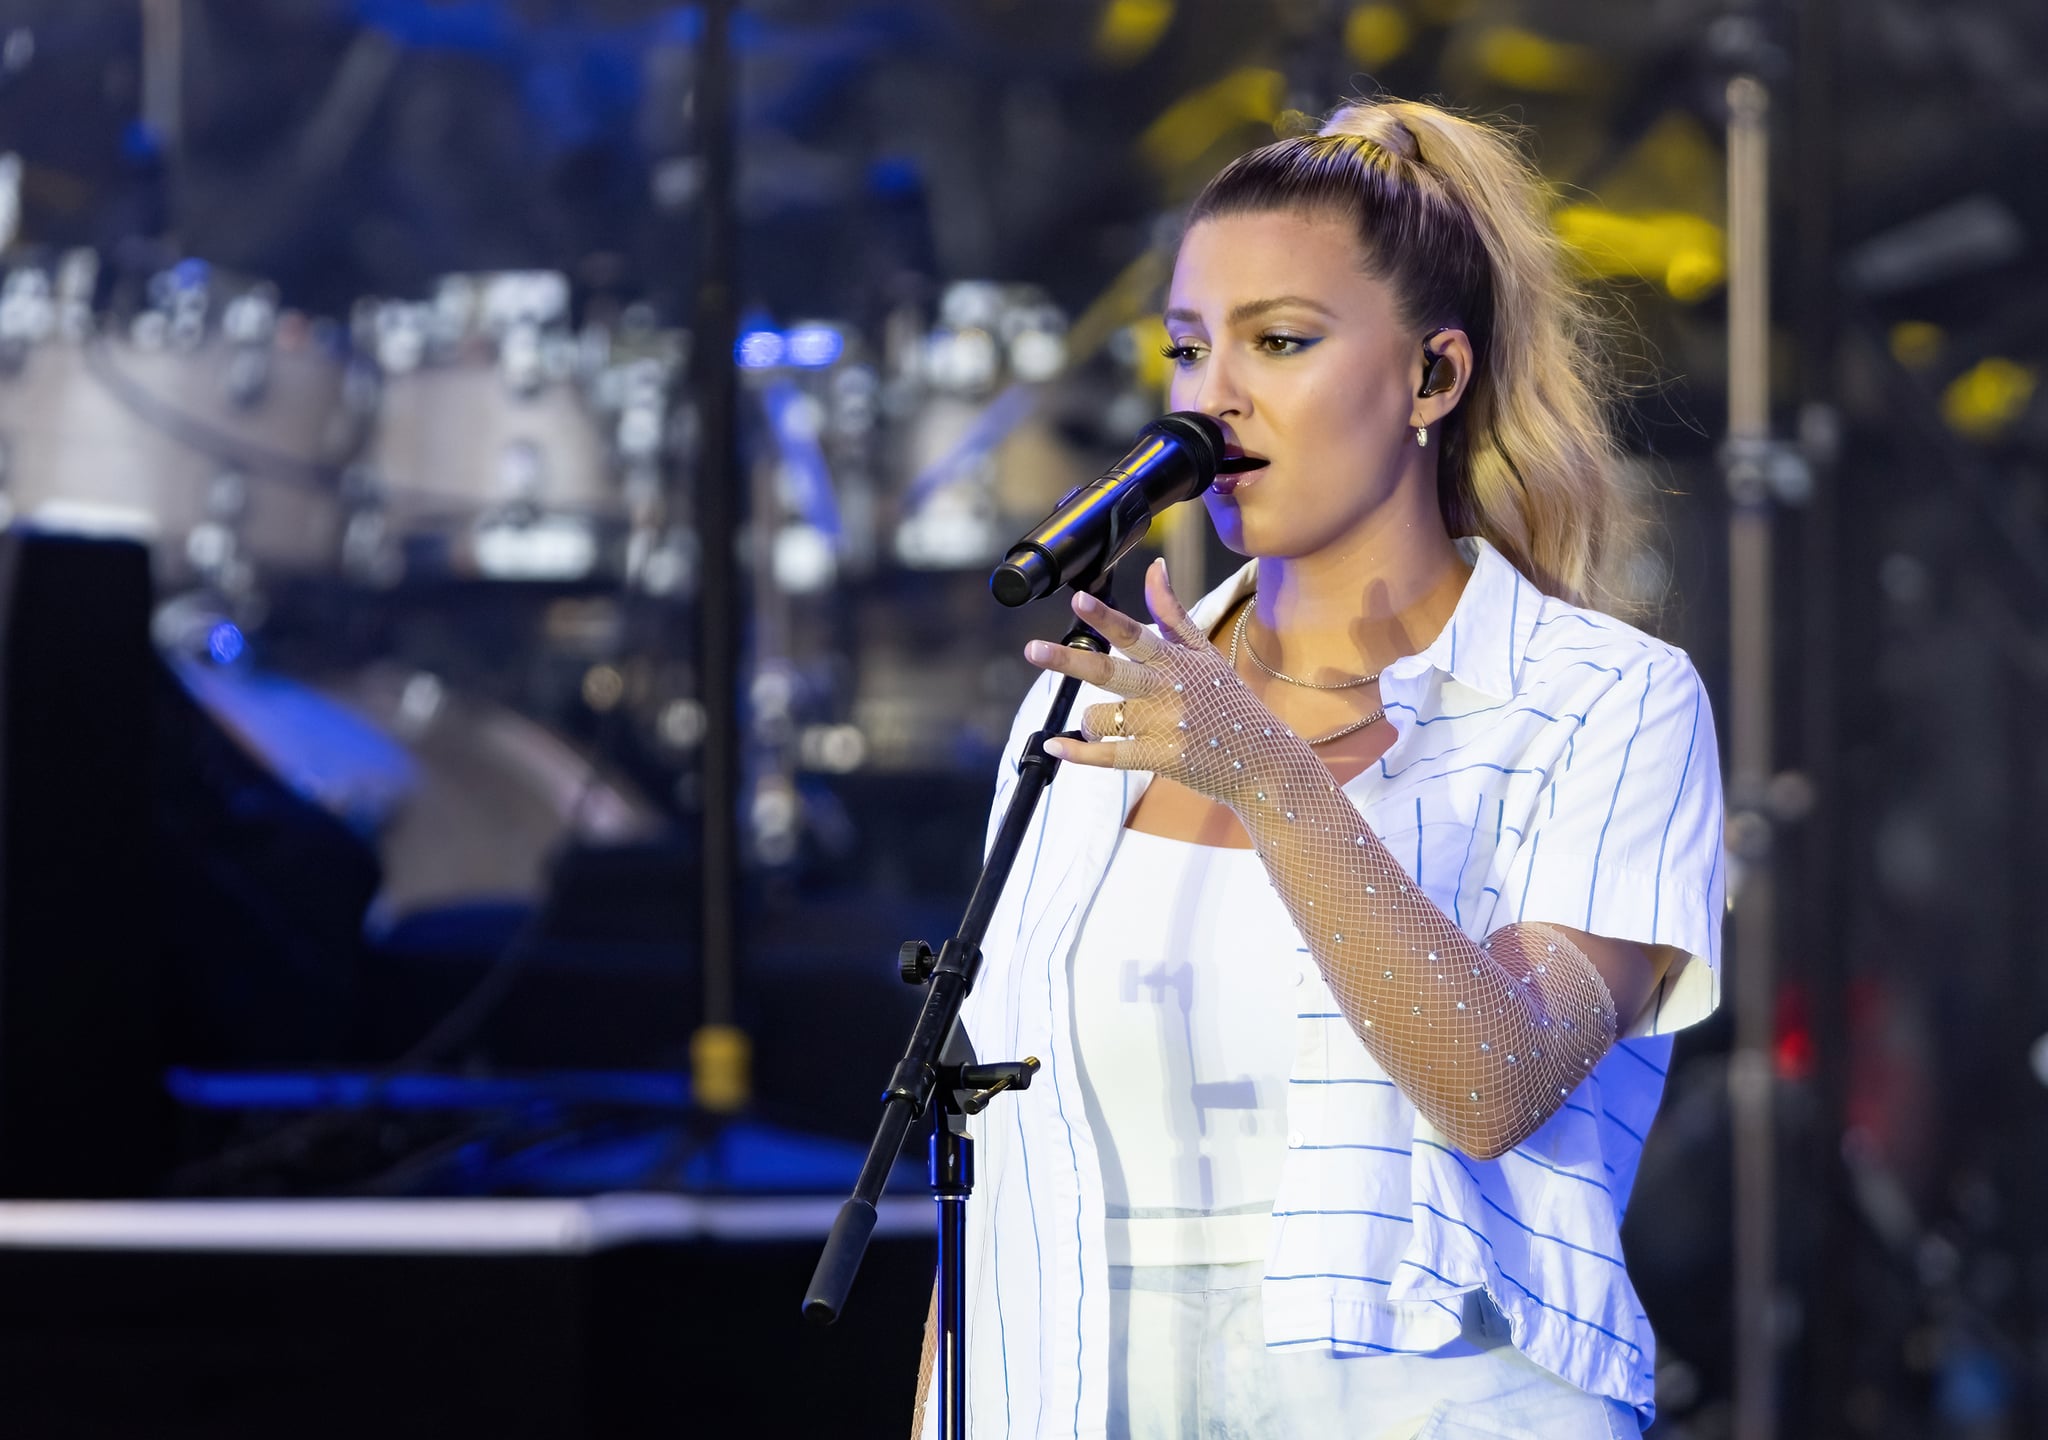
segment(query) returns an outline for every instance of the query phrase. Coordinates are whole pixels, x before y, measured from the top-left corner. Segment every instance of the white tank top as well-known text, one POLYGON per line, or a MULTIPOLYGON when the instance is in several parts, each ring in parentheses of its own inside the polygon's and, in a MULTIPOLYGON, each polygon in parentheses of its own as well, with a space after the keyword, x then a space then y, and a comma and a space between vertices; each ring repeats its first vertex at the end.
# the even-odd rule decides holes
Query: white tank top
POLYGON ((1079 1070, 1103 1169, 1110 1264, 1209 1264, 1264 1260, 1287 1139, 1287 1088, 1296 1044, 1296 979, 1312 961, 1258 858, 1250 849, 1210 847, 1126 829, 1071 954, 1071 997, 1079 1070))

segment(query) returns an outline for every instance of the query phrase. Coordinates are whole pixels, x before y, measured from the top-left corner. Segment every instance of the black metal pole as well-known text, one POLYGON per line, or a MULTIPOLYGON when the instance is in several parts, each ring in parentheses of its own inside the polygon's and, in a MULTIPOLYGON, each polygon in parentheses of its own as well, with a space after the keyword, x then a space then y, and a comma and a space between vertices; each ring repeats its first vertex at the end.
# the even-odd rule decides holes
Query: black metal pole
POLYGON ((697 595, 700 629, 697 684, 705 725, 701 749, 702 1021, 691 1042, 693 1098, 702 1108, 724 1112, 742 1107, 748 1096, 748 1044, 735 1023, 737 905, 740 871, 739 788, 743 773, 743 723, 740 701, 742 598, 736 553, 741 485, 738 437, 738 379, 735 361, 738 265, 735 202, 736 73, 729 46, 733 0, 704 0, 693 96, 701 176, 700 229, 690 364, 700 437, 694 489, 694 516, 700 555, 697 595))
POLYGON ((936 1119, 931 1144, 931 1181, 938 1210, 939 1335, 935 1384, 939 1400, 939 1440, 964 1440, 966 1433, 966 1286, 966 1206, 973 1184, 973 1143, 964 1130, 964 1120, 949 1108, 936 1119))

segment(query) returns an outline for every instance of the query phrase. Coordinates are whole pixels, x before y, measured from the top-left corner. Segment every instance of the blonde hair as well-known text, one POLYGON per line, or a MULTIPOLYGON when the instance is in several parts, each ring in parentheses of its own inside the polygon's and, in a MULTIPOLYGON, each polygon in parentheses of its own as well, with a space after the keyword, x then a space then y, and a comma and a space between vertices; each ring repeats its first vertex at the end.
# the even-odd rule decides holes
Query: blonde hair
POLYGON ((1240 156, 1210 181, 1191 207, 1188 224, 1213 216, 1281 209, 1336 214, 1357 226, 1367 273, 1389 284, 1418 341, 1440 325, 1464 329, 1472 342, 1475 372, 1459 405, 1443 422, 1438 474, 1439 504, 1449 534, 1483 536, 1544 592, 1620 615, 1636 606, 1603 576, 1632 553, 1643 521, 1609 420, 1617 389, 1604 355, 1613 323, 1574 281, 1547 215, 1547 190, 1539 173, 1511 133, 1426 103, 1379 99, 1345 105, 1315 134, 1279 140, 1240 156))

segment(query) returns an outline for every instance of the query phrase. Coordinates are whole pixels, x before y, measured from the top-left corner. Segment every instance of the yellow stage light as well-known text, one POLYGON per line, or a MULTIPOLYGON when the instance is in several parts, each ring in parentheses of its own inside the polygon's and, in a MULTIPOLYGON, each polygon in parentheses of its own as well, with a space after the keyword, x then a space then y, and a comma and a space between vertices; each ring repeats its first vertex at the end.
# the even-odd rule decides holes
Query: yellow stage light
POLYGON ((1511 26, 1493 26, 1478 38, 1477 58, 1484 75, 1498 83, 1523 90, 1547 93, 1564 93, 1587 87, 1597 75, 1598 65, 1594 52, 1584 47, 1553 41, 1528 30, 1511 26))
POLYGON ((1094 39, 1094 53, 1100 61, 1121 68, 1134 64, 1152 51, 1170 26, 1175 14, 1175 0, 1109 0, 1101 15, 1094 39))
POLYGON ((1951 382, 1942 395, 1943 420, 1954 430, 1977 441, 1993 439, 2021 415, 2032 398, 2037 382, 2037 369, 2000 356, 1987 357, 1951 382))
POLYGON ((1627 216, 1592 205, 1562 206, 1552 218, 1558 232, 1584 272, 1606 278, 1633 277, 1654 282, 1681 302, 1690 303, 1708 296, 1725 278, 1726 235, 1721 228, 1700 216, 1679 212, 1654 212, 1627 216))
POLYGON ((1172 376, 1172 362, 1161 352, 1170 341, 1161 315, 1151 315, 1128 326, 1134 344, 1136 377, 1140 385, 1147 390, 1164 396, 1172 376))
POLYGON ((1928 322, 1908 321, 1893 325, 1889 337, 1889 347, 1894 358, 1908 370, 1924 370, 1937 361, 1946 335, 1940 326, 1928 322))
POLYGON ((1284 77, 1276 70, 1251 67, 1236 70, 1168 107, 1140 137, 1140 151, 1155 169, 1169 174, 1200 160, 1210 149, 1237 128, 1253 123, 1270 127, 1278 115, 1285 90, 1284 77))
POLYGON ((1408 46, 1411 36, 1410 24, 1401 10, 1390 4, 1368 3, 1355 6, 1347 18, 1344 34, 1346 51, 1354 61, 1370 70, 1377 69, 1399 56, 1408 46))

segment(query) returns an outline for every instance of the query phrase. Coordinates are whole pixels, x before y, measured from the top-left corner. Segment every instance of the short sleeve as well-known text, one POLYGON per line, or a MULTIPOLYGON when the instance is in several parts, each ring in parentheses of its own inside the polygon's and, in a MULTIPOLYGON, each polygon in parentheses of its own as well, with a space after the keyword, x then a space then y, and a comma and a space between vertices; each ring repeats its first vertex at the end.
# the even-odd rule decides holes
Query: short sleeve
POLYGON ((1598 936, 1676 948, 1681 953, 1623 1039, 1674 1032, 1709 1016, 1719 1004, 1721 934, 1724 903, 1723 806, 1717 743, 1711 708, 1698 674, 1681 652, 1660 648, 1627 665, 1591 706, 1539 804, 1538 816, 1509 867, 1497 918, 1555 923, 1598 936))

